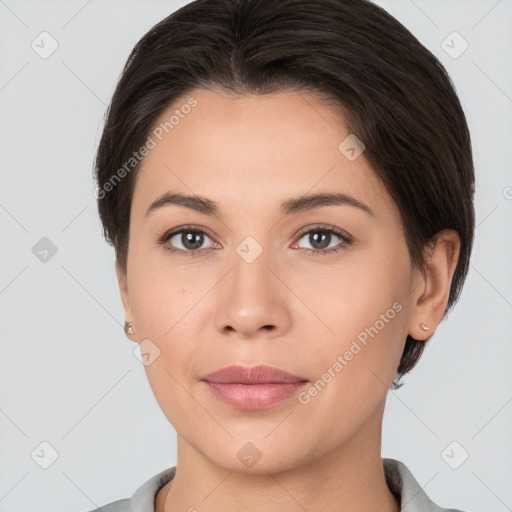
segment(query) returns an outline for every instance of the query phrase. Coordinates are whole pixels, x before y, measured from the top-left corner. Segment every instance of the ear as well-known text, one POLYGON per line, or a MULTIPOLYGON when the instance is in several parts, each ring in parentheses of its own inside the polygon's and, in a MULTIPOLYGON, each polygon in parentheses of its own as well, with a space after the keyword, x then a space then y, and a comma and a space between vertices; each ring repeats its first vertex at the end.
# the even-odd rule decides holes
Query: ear
MULTIPOLYGON (((426 269, 423 273, 416 269, 421 281, 420 286, 415 286, 409 328, 409 335, 418 340, 425 340, 430 338, 441 321, 446 310, 453 276, 458 260, 460 249, 460 239, 456 231, 452 229, 446 229, 436 234, 436 240, 427 248, 426 269), (426 332, 420 328, 420 322, 430 327, 426 332)), ((413 282, 418 282, 416 277, 413 282)))
POLYGON ((125 319, 126 321, 130 321, 132 317, 131 307, 130 305, 128 285, 127 280, 127 276, 122 270, 116 257, 115 264, 115 269, 117 277, 120 293, 124 311, 125 319))

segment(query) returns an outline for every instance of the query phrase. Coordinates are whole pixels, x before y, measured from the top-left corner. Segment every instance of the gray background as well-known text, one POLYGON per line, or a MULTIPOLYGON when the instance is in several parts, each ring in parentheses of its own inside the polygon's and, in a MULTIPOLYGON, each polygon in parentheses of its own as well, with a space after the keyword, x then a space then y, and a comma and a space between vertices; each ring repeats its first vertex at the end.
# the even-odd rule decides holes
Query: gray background
MULTIPOLYGON (((0 358, 0 511, 84 511, 130 495, 149 477, 176 463, 175 433, 153 397, 142 365, 132 352, 137 347, 124 336, 122 325, 124 318, 113 267, 114 251, 104 242, 93 196, 92 162, 105 110, 124 62, 135 43, 152 25, 188 1, 68 0, 64 1, 0 0, 0 223, 2 231, 0 282, 1 333, 0 358), (39 35, 46 30, 59 45, 55 52, 43 59, 31 46, 34 40, 39 52, 51 50, 52 38, 39 35), (46 236, 58 250, 40 260, 48 243, 46 236)), ((477 229, 471 269, 460 301, 429 343, 419 364, 399 391, 390 391, 383 426, 383 455, 404 461, 430 497, 441 505, 469 511, 503 512, 512 510, 512 372, 512 278, 511 263, 512 175, 510 168, 512 132, 512 0, 452 1, 390 0, 380 3, 412 31, 444 63, 452 78, 466 113, 472 135, 477 176, 476 197, 477 229), (469 43, 469 48, 457 58, 450 57, 462 49, 463 40, 450 34, 455 30, 469 43), (470 457, 460 465, 466 451, 470 457)))

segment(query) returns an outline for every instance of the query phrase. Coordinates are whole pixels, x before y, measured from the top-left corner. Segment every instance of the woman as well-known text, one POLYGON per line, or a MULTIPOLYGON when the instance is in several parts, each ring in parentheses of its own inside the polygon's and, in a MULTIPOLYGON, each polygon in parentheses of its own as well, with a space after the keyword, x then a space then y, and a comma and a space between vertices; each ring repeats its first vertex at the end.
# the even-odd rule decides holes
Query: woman
POLYGON ((156 512, 237 510, 272 511, 320 510, 443 511, 424 492, 403 462, 381 458, 381 427, 387 391, 402 386, 400 379, 416 365, 426 343, 459 297, 468 267, 474 231, 474 174, 469 131, 461 105, 443 65, 404 27, 382 9, 364 0, 199 0, 186 5, 152 28, 138 43, 127 61, 110 106, 96 160, 98 206, 106 240, 115 247, 117 275, 126 319, 125 332, 139 346, 149 381, 161 408, 178 434, 177 464, 148 480, 132 497, 100 508, 104 511, 156 512))

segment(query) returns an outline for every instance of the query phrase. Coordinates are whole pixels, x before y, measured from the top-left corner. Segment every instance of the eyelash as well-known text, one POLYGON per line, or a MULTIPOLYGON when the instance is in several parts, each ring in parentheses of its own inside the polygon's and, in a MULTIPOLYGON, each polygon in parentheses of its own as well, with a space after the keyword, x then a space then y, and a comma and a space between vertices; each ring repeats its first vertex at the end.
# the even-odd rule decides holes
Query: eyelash
MULTIPOLYGON (((301 232, 298 236, 298 241, 306 235, 312 232, 319 232, 337 235, 342 240, 341 245, 328 249, 300 249, 313 256, 333 254, 339 252, 352 243, 352 238, 347 234, 335 228, 320 225, 311 227, 305 231, 301 232)), ((200 255, 199 253, 206 251, 211 252, 207 249, 198 249, 186 251, 187 250, 173 248, 165 245, 167 241, 176 235, 185 232, 192 232, 205 234, 213 240, 213 237, 207 230, 193 226, 186 226, 179 229, 167 232, 158 239, 158 244, 163 245, 167 251, 187 257, 195 257, 200 255)), ((215 250, 211 248, 209 250, 215 250)))

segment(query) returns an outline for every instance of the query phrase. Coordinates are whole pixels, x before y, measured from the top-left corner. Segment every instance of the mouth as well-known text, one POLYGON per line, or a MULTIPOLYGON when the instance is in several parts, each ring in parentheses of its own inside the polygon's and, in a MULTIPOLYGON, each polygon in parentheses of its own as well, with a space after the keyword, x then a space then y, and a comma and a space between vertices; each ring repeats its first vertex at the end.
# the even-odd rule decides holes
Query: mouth
POLYGON ((235 365, 222 368, 206 376, 202 379, 216 398, 239 409, 264 409, 294 395, 310 381, 306 379, 277 368, 263 365, 252 367, 246 367, 235 365))

